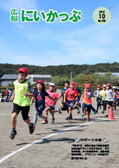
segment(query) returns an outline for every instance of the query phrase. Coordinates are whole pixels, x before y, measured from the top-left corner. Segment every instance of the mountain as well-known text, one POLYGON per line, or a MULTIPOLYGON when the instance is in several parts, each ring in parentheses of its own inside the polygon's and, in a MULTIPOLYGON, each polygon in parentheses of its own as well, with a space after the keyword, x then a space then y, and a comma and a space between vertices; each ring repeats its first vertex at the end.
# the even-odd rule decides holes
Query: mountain
POLYGON ((72 65, 74 64, 68 65, 51 66, 44 66, 46 67, 32 65, 22 64, 21 65, 19 64, 13 65, 15 64, 0 64, 0 77, 5 74, 13 74, 17 73, 17 70, 21 67, 26 67, 28 70, 29 74, 49 74, 53 76, 69 76, 69 75, 72 70, 73 76, 74 76, 80 73, 84 74, 88 74, 98 72, 119 72, 119 63, 115 62, 113 63, 101 63, 93 65, 85 65, 87 64, 81 65, 72 65))

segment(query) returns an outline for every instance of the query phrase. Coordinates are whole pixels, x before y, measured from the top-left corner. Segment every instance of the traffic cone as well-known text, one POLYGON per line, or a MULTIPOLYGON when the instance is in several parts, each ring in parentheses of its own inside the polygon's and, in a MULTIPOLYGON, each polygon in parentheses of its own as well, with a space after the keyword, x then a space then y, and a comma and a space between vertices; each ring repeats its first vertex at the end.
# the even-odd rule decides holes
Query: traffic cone
POLYGON ((107 120, 114 120, 114 117, 112 107, 110 107, 107 120))
POLYGON ((84 115, 86 115, 86 110, 84 108, 84 115))

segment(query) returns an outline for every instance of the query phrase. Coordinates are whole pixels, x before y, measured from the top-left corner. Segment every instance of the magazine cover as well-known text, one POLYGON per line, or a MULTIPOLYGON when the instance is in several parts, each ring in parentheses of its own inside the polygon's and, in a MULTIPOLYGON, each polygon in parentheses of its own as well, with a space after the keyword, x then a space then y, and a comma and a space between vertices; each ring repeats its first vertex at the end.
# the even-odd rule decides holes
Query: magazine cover
POLYGON ((119 0, 58 0, 0 0, 0 168, 103 168, 119 168, 119 55, 119 0))

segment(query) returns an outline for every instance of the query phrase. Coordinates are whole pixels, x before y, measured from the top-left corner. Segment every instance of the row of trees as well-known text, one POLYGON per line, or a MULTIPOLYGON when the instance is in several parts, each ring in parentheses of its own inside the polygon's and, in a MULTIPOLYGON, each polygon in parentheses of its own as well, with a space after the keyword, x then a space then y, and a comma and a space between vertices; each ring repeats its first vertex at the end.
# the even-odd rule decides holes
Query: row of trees
POLYGON ((17 70, 21 67, 26 67, 28 70, 29 74, 49 74, 53 76, 68 77, 71 71, 73 72, 73 76, 80 75, 78 74, 83 74, 87 75, 92 74, 96 72, 119 72, 119 63, 115 62, 113 63, 103 63, 92 65, 72 65, 74 64, 68 65, 51 66, 40 67, 42 66, 28 65, 24 64, 20 65, 6 64, 0 64, 0 77, 5 74, 13 74, 17 73, 17 70))
MULTIPOLYGON (((94 86, 96 86, 98 84, 102 85, 107 83, 111 83, 114 86, 119 86, 119 77, 117 75, 113 75, 110 73, 100 74, 97 73, 93 74, 87 74, 89 75, 83 74, 79 74, 73 77, 72 80, 73 81, 75 81, 79 86, 83 86, 86 83, 90 83, 94 86)), ((52 82, 56 84, 58 86, 62 86, 64 82, 68 80, 69 81, 71 80, 67 77, 63 76, 64 77, 57 76, 53 76, 52 78, 52 82)))

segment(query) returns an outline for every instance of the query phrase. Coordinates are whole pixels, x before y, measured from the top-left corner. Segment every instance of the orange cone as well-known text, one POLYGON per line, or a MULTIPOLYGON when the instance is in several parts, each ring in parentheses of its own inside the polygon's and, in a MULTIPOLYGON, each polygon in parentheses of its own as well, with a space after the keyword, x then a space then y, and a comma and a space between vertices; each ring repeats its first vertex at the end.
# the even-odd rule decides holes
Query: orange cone
POLYGON ((107 120, 114 120, 114 117, 112 107, 110 107, 107 120))
POLYGON ((84 115, 86 115, 86 110, 84 108, 84 115))

